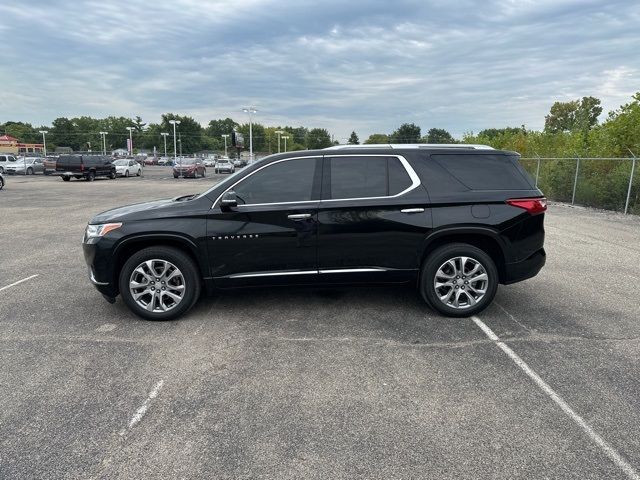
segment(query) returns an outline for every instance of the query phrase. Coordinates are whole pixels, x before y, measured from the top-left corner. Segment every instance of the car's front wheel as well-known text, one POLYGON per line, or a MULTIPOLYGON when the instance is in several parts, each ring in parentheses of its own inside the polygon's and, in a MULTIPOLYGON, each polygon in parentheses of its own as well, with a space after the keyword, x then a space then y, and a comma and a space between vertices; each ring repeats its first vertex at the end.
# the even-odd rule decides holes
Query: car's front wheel
POLYGON ((132 255, 125 263, 120 273, 119 280, 120 292, 124 301, 131 310, 140 317, 150 320, 171 320, 180 316, 189 310, 200 296, 201 285, 197 267, 191 258, 179 250, 169 247, 158 246, 146 248, 132 255))
POLYGON ((452 243, 438 248, 428 256, 423 265, 420 282, 420 290, 424 300, 440 313, 452 317, 467 317, 478 313, 487 307, 493 299, 496 293, 499 280, 498 272, 494 262, 488 254, 482 250, 469 244, 459 243, 452 243))

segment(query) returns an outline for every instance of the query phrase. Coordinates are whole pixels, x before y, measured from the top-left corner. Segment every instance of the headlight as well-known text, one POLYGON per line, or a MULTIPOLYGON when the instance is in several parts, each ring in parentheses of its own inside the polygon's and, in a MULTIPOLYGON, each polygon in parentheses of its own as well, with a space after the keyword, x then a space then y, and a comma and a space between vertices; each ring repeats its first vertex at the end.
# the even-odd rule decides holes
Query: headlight
POLYGON ((106 223, 108 224, 87 225, 85 232, 84 240, 86 243, 89 239, 102 237, 111 231, 115 230, 121 227, 123 223, 106 223))

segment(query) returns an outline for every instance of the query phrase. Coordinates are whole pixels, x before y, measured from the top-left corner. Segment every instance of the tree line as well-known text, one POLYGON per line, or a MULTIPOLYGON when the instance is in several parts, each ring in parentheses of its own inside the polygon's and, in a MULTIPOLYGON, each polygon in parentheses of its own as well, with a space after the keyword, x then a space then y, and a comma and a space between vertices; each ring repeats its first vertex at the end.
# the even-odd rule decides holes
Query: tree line
MULTIPOLYGON (((224 151, 224 139, 221 135, 229 135, 235 130, 244 134, 246 150, 249 148, 249 124, 237 122, 230 118, 211 120, 205 128, 192 117, 170 113, 162 114, 160 123, 144 123, 140 117, 131 118, 110 116, 102 119, 85 116, 71 118, 61 117, 54 120, 51 125, 36 127, 28 123, 9 121, 0 125, 0 132, 10 135, 25 143, 42 143, 41 129, 47 131, 47 150, 52 151, 57 147, 69 147, 75 151, 101 151, 103 147, 100 131, 106 132, 106 147, 108 151, 120 148, 126 148, 129 131, 126 127, 133 127, 132 134, 134 150, 152 150, 155 146, 161 155, 164 149, 163 132, 169 134, 166 138, 168 152, 173 152, 174 144, 172 119, 180 122, 176 129, 176 145, 185 155, 205 150, 224 151)), ((285 126, 269 127, 254 122, 252 126, 254 152, 274 153, 278 151, 278 136, 281 140, 280 150, 284 151, 285 140, 281 137, 287 137, 287 151, 296 150, 325 148, 335 143, 327 129, 285 126)), ((231 152, 231 138, 226 141, 231 152)))

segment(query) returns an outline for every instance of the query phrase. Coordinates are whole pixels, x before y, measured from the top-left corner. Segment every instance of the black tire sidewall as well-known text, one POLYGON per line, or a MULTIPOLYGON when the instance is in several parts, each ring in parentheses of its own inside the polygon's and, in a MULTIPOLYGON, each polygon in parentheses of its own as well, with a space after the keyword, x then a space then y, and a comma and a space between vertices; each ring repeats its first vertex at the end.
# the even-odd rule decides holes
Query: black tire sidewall
POLYGON ((496 293, 499 282, 498 270, 490 256, 482 250, 469 244, 456 243, 450 245, 446 245, 438 248, 428 256, 423 265, 420 281, 420 292, 423 298, 432 308, 449 317, 468 317, 480 312, 490 305, 496 293), (442 303, 436 294, 433 284, 434 276, 441 265, 447 260, 458 256, 468 256, 480 262, 486 270, 489 277, 489 284, 485 296, 474 307, 459 310, 448 306, 442 303))
POLYGON ((172 320, 186 313, 195 303, 200 295, 201 287, 200 278, 197 267, 191 258, 183 252, 174 248, 158 246, 146 248, 132 255, 124 264, 119 274, 119 287, 122 298, 126 305, 137 315, 145 319, 155 321, 165 321, 172 320), (185 296, 179 305, 168 312, 162 313, 156 313, 148 312, 138 305, 132 297, 129 290, 129 279, 134 269, 141 263, 151 259, 161 259, 172 263, 182 272, 185 282, 185 296))

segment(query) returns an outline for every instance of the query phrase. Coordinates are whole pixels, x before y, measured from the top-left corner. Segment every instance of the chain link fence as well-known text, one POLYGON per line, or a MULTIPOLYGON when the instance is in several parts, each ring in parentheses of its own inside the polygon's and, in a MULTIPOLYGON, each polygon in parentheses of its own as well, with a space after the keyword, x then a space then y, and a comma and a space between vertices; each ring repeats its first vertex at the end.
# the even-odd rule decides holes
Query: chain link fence
POLYGON ((580 205, 640 215, 640 166, 636 157, 622 158, 577 158, 521 158, 521 164, 536 181, 537 186, 544 192, 548 199, 580 205))

